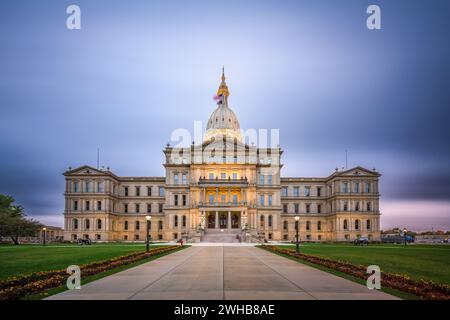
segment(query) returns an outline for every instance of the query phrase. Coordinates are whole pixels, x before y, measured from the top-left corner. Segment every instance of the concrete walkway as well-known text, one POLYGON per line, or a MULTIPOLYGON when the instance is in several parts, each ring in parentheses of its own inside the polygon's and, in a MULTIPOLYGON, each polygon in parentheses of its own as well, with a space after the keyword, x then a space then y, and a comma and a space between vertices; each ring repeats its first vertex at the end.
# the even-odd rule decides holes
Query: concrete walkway
POLYGON ((198 299, 204 300, 213 299, 252 299, 256 300, 277 299, 397 299, 393 296, 377 291, 368 289, 364 286, 260 249, 250 246, 219 246, 195 246, 101 279, 82 286, 81 290, 71 290, 49 297, 48 299, 64 300, 81 299, 87 300, 102 299, 198 299))

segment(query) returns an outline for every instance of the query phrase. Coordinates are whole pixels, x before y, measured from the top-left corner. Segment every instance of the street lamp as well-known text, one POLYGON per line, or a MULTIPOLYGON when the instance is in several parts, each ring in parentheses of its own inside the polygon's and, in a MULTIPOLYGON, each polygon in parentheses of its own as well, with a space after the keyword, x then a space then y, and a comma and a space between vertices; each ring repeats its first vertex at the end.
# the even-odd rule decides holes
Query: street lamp
POLYGON ((403 229, 404 241, 404 246, 408 245, 407 244, 407 229, 405 228, 403 229))
POLYGON ((296 236, 296 254, 300 254, 299 241, 299 222, 300 218, 297 214, 297 216, 295 216, 295 220, 296 224, 295 222, 296 236))
POLYGON ((43 232, 43 244, 45 247, 46 243, 46 227, 44 227, 42 228, 43 232))
POLYGON ((149 215, 146 216, 147 223, 147 227, 146 231, 147 229, 146 242, 146 252, 149 252, 149 247, 150 231, 150 226, 151 216, 149 215))

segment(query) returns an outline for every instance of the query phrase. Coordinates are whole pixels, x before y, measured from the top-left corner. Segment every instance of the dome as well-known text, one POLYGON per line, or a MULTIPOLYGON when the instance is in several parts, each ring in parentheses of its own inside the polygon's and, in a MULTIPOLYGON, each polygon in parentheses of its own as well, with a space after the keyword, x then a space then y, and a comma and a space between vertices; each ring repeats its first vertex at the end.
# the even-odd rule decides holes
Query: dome
POLYGON ((219 88, 216 96, 219 101, 218 106, 213 112, 210 117, 208 121, 204 141, 208 141, 215 137, 219 136, 222 137, 227 136, 232 138, 232 139, 236 138, 240 141, 242 140, 241 138, 240 127, 238 119, 234 112, 228 107, 228 99, 229 93, 228 88, 225 82, 225 77, 223 72, 222 75, 222 81, 219 88))

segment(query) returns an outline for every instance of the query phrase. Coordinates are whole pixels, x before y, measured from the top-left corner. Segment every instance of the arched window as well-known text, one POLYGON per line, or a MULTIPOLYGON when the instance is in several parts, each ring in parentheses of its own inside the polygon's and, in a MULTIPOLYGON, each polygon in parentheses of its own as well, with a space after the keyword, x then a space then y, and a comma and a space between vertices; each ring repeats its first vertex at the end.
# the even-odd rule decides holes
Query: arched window
POLYGON ((124 221, 124 230, 128 230, 128 221, 124 221))
POLYGON ((310 221, 306 221, 306 230, 310 230, 310 221))
POLYGON ((321 230, 321 221, 318 221, 317 224, 317 230, 321 230))
POLYGON ((140 223, 141 222, 137 221, 135 223, 135 230, 139 230, 140 228, 140 223))
POLYGON ((73 219, 73 229, 77 230, 78 228, 78 219, 73 219))
POLYGON ((176 214, 174 217, 174 227, 178 227, 178 217, 176 214))
POLYGON ((185 227, 186 227, 186 217, 184 214, 182 217, 182 226, 185 227))
POLYGON ((90 220, 89 219, 85 219, 85 229, 88 229, 86 230, 90 229, 90 220))
POLYGON ((262 214, 261 216, 260 219, 260 226, 263 227, 264 227, 265 222, 265 218, 262 214))
POLYGON ((288 229, 288 221, 284 221, 283 224, 283 228, 286 232, 288 229))
POLYGON ((368 219, 366 222, 366 228, 367 230, 371 230, 371 221, 368 219))
POLYGON ((348 221, 345 219, 343 222, 343 226, 344 230, 348 230, 348 221))
POLYGON ((269 215, 268 220, 268 226, 271 227, 272 227, 272 222, 273 218, 272 215, 269 215))
POLYGON ((102 229, 102 220, 101 219, 97 219, 97 228, 98 230, 102 229))
POLYGON ((359 220, 355 220, 355 230, 359 230, 360 226, 360 224, 359 220))

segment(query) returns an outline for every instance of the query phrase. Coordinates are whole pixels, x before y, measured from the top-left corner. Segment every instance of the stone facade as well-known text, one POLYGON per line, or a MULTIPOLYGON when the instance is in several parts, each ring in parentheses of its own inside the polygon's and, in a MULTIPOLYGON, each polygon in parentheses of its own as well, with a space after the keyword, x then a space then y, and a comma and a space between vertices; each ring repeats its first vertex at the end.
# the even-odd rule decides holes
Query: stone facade
POLYGON ((204 140, 201 144, 193 144, 187 148, 174 148, 169 145, 164 148, 166 177, 119 177, 108 169, 101 170, 86 166, 66 171, 65 214, 64 240, 75 240, 81 237, 88 237, 96 241, 144 241, 146 237, 146 216, 151 216, 150 232, 152 240, 174 240, 184 237, 189 239, 210 229, 244 229, 244 233, 254 239, 281 240, 293 240, 295 236, 295 216, 300 216, 300 241, 350 241, 359 236, 366 236, 373 240, 380 240, 378 172, 360 167, 335 172, 325 178, 281 178, 281 148, 260 148, 243 143, 237 117, 228 106, 228 89, 223 74, 218 93, 219 105, 209 118, 204 140))

